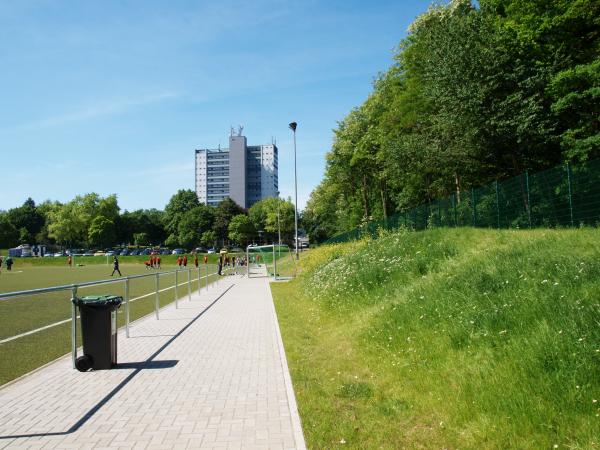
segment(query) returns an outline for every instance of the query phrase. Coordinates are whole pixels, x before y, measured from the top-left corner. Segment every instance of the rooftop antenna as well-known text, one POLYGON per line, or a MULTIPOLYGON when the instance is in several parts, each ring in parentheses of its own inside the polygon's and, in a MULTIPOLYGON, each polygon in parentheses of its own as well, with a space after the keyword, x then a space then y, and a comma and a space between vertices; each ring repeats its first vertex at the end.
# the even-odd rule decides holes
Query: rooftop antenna
POLYGON ((234 135, 234 127, 232 126, 230 126, 230 136, 233 137, 234 135))
POLYGON ((244 127, 241 125, 239 125, 238 128, 238 136, 242 136, 243 131, 244 127))

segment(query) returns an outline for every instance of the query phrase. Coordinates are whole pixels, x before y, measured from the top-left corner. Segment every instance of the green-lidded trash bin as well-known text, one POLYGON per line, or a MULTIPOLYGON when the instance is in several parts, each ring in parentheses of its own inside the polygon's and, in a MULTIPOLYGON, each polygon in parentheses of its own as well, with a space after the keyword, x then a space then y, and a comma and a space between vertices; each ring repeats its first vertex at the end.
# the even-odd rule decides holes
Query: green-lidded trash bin
POLYGON ((117 329, 116 312, 123 300, 121 296, 104 295, 100 296, 89 296, 73 299, 74 303, 79 306, 83 346, 83 355, 76 360, 76 368, 80 371, 109 369, 117 364, 117 329))

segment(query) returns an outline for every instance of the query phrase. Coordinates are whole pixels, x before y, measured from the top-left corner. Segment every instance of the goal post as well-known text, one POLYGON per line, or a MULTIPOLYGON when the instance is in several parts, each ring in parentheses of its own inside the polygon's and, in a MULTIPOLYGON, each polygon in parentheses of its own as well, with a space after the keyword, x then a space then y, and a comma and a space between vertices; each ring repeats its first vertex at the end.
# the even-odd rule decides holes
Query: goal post
POLYGON ((292 278, 289 276, 282 276, 281 269, 283 269, 286 273, 291 271, 295 277, 295 265, 290 248, 286 245, 281 245, 273 244, 271 245, 249 245, 246 249, 246 263, 247 275, 249 278, 256 277, 271 277, 275 280, 292 278))

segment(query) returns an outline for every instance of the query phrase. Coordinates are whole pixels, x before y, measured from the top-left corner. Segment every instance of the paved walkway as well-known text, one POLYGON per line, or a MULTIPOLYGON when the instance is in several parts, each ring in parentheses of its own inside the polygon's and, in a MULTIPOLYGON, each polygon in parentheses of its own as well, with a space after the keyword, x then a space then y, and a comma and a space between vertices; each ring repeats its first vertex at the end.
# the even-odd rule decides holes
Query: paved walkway
POLYGON ((0 448, 121 448, 176 449, 195 448, 228 449, 304 449, 305 445, 267 278, 251 278, 231 276, 188 300, 179 300, 179 310, 172 305, 162 309, 159 322, 150 316, 135 323, 130 330, 130 339, 119 334, 119 369, 82 373, 71 368, 70 355, 0 390, 0 448))

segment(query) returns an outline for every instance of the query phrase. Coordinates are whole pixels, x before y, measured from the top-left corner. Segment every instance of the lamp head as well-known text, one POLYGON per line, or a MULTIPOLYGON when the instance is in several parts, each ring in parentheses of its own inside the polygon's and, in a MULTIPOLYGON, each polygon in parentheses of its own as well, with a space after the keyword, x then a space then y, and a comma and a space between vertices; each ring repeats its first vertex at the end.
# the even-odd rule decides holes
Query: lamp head
POLYGON ((297 123, 296 122, 292 122, 289 124, 289 128, 293 130, 295 132, 297 127, 297 123))

